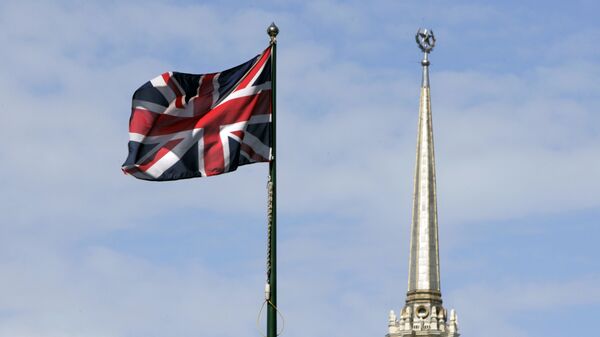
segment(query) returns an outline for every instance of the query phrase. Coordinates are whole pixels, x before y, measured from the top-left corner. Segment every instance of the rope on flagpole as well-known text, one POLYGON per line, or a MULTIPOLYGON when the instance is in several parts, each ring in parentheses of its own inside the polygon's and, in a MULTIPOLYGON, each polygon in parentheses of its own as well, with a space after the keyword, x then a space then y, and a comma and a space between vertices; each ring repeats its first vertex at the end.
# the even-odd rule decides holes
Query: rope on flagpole
MULTIPOLYGON (((267 304, 271 306, 275 310, 282 321, 281 330, 275 335, 279 336, 283 333, 285 326, 285 318, 274 303, 270 300, 270 292, 271 292, 269 280, 270 280, 272 266, 271 263, 271 248, 272 228, 273 210, 274 186, 271 175, 269 174, 267 186, 267 223, 268 221, 267 230, 267 248, 266 271, 265 297, 258 314, 256 323, 257 325, 257 329, 262 337, 267 337, 260 328, 260 319, 264 309, 267 304)), ((271 161, 273 159, 271 153, 271 161)))
MULTIPOLYGON (((266 271, 266 283, 268 287, 272 268, 271 253, 272 226, 273 212, 273 195, 274 197, 273 188, 273 182, 270 174, 268 178, 267 189, 267 195, 268 199, 267 210, 267 248, 266 271)), ((264 290, 267 292, 267 289, 264 290)), ((270 294, 270 288, 269 291, 270 294)))

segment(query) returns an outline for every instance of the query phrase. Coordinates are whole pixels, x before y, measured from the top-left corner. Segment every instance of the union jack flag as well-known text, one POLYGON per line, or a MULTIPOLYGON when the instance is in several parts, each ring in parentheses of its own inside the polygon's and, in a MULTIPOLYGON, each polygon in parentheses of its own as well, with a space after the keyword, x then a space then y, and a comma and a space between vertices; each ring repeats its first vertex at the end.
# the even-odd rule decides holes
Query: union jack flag
POLYGON ((269 161, 271 148, 271 50, 269 46, 263 53, 243 64, 222 72, 198 75, 174 72, 167 72, 146 83, 134 93, 129 128, 129 154, 122 168, 124 172, 140 179, 157 181, 172 180, 214 175, 234 171, 241 165, 269 161))

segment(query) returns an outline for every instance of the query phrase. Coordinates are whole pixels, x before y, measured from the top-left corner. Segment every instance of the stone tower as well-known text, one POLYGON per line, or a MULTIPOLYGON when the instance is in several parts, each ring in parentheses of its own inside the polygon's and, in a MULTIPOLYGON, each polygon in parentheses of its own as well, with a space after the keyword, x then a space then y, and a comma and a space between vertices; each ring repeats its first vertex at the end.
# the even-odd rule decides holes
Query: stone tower
POLYGON ((459 337, 457 314, 452 309, 449 315, 443 306, 440 283, 436 186, 433 134, 430 100, 429 73, 429 63, 428 56, 435 44, 435 39, 432 31, 425 29, 419 29, 416 38, 420 48, 425 53, 422 61, 423 73, 420 97, 420 103, 413 200, 408 287, 406 302, 398 317, 392 309, 389 315, 387 337, 428 336, 459 337))

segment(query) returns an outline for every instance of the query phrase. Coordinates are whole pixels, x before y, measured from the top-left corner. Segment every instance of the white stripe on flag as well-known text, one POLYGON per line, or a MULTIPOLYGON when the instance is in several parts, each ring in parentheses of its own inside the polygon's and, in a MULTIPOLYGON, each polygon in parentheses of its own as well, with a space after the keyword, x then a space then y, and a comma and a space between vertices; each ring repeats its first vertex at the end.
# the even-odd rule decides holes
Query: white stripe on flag
POLYGON ((264 91, 271 90, 271 82, 266 82, 262 84, 257 86, 250 86, 245 88, 238 91, 234 91, 218 104, 217 106, 219 106, 226 102, 237 98, 249 96, 260 93, 260 92, 264 91))
MULTIPOLYGON (((169 102, 173 101, 176 97, 176 95, 167 84, 164 80, 163 76, 161 75, 156 77, 150 81, 153 86, 162 94, 165 99, 169 102)), ((168 76, 172 78, 173 74, 171 71, 168 76)))
POLYGON ((217 73, 213 78, 213 94, 211 107, 212 109, 217 102, 218 102, 219 96, 219 91, 220 85, 218 81, 220 74, 221 73, 217 73))
POLYGON ((146 101, 135 99, 133 99, 132 103, 132 107, 135 109, 142 109, 150 111, 156 113, 163 113, 167 108, 161 105, 154 103, 146 101))
POLYGON ((264 158, 269 159, 270 157, 270 147, 265 145, 260 139, 251 134, 247 132, 245 132, 243 142, 245 144, 252 148, 255 153, 263 157, 264 158))

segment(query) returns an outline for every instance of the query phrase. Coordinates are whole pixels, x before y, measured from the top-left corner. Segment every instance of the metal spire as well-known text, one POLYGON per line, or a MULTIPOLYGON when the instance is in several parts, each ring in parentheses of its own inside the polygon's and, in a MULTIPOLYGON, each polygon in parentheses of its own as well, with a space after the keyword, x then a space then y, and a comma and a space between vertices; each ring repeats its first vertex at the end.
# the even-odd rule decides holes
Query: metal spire
POLYGON ((419 48, 425 53, 421 62, 423 69, 423 75, 421 89, 416 158, 414 182, 413 213, 411 228, 411 236, 409 270, 408 289, 405 305, 398 316, 392 310, 388 317, 388 332, 385 337, 459 337, 456 315, 453 310, 449 321, 446 309, 442 305, 440 281, 436 188, 433 134, 430 99, 429 76, 429 63, 428 56, 435 44, 435 39, 431 30, 419 29, 416 38, 419 48))
POLYGON ((415 176, 414 181, 413 209, 408 290, 407 303, 417 300, 430 300, 437 304, 441 304, 438 239, 436 184, 433 133, 430 100, 429 75, 429 64, 428 55, 432 50, 435 44, 435 40, 432 30, 419 29, 416 38, 419 48, 425 53, 421 62, 423 69, 423 74, 421 90, 415 176))

